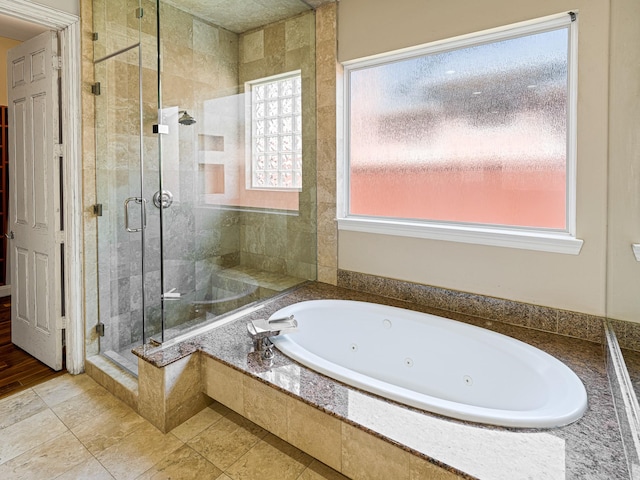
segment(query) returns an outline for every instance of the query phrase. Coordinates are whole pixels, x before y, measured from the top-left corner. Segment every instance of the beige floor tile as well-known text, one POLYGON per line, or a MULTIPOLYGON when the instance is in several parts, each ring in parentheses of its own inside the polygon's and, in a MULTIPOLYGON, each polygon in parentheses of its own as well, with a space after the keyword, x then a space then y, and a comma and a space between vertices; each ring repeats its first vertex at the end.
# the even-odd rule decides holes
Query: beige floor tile
POLYGON ((73 375, 67 374, 53 379, 33 387, 33 389, 43 400, 47 405, 51 407, 60 403, 66 401, 79 394, 89 389, 97 387, 97 383, 86 374, 78 375, 73 375))
POLYGON ((217 480, 234 480, 232 479, 228 476, 225 474, 223 474, 216 479, 217 480))
POLYGON ((216 404, 223 408, 221 409, 205 408, 201 411, 177 427, 173 429, 171 433, 184 442, 188 441, 218 421, 225 415, 231 411, 220 404, 216 404), (227 409, 226 413, 223 409, 227 409))
POLYGON ((0 430, 12 425, 33 415, 47 408, 44 402, 31 388, 0 400, 0 430))
POLYGON ((139 428, 119 442, 96 454, 96 457, 105 468, 117 479, 133 479, 141 474, 182 446, 184 444, 172 434, 164 434, 146 422, 139 428))
POLYGON ((61 435, 18 456, 0 466, 0 477, 4 480, 29 480, 36 479, 40 480, 53 479, 66 472, 83 462, 89 459, 91 455, 72 433, 67 431, 61 435))
POLYGON ((143 425, 147 423, 146 420, 139 415, 124 403, 120 403, 93 418, 73 427, 71 430, 77 437, 88 449, 94 455, 117 443, 143 425))
POLYGON ((90 458, 58 477, 55 480, 113 480, 114 478, 92 455, 90 458))
POLYGON ((96 416, 98 411, 102 413, 115 407, 121 407, 123 403, 101 386, 96 384, 96 386, 86 390, 61 403, 54 405, 51 409, 67 427, 72 428, 92 419, 96 416))
POLYGON ((188 446, 184 445, 147 471, 140 476, 137 480, 216 480, 223 472, 203 457, 188 446))
POLYGON ((314 460, 309 466, 302 474, 297 480, 348 480, 348 478, 344 476, 340 473, 326 465, 316 460, 314 460))
POLYGON ((255 479, 268 480, 296 480, 312 461, 312 457, 271 434, 269 434, 225 471, 235 480, 251 480, 255 479))
POLYGON ((219 468, 224 470, 235 462, 263 438, 268 432, 232 411, 228 416, 224 417, 188 442, 188 444, 219 468))
POLYGON ((14 424, 2 430, 0 437, 0 464, 3 464, 15 457, 68 431, 67 427, 60 421, 50 409, 46 409, 21 421, 14 424))

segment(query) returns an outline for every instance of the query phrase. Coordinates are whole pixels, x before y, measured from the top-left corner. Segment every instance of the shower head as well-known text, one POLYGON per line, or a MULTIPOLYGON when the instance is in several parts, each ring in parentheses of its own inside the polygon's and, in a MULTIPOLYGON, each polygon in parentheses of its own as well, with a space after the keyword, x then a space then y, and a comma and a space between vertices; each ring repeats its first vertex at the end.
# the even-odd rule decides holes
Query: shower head
POLYGON ((190 116, 186 110, 182 110, 177 113, 182 114, 179 119, 178 122, 182 125, 191 125, 196 123, 196 121, 191 115, 190 116))

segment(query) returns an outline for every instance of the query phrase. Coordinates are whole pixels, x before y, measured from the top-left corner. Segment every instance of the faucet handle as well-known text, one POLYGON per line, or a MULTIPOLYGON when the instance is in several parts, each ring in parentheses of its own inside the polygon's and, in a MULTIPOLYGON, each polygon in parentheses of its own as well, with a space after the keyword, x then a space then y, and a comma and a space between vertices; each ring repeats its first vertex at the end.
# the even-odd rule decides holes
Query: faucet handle
POLYGON ((275 354, 273 350, 274 345, 267 337, 264 341, 263 348, 262 358, 266 360, 272 360, 275 356, 275 354))
POLYGON ((261 319, 251 320, 247 325, 247 329, 250 337, 257 339, 265 338, 272 335, 272 331, 268 324, 267 320, 261 319))
POLYGON ((267 322, 272 331, 277 332, 277 336, 295 331, 298 327, 298 323, 293 314, 291 316, 268 320, 267 322))

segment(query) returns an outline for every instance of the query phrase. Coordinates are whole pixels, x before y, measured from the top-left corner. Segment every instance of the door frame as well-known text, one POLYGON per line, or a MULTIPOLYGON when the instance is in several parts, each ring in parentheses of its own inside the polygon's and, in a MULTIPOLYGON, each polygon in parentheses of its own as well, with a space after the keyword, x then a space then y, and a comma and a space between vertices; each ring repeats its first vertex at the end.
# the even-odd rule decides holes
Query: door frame
POLYGON ((57 31, 60 39, 60 55, 62 59, 62 76, 64 87, 61 91, 63 148, 63 179, 64 199, 63 206, 65 214, 63 238, 65 246, 65 324, 66 368, 72 374, 82 373, 84 369, 84 293, 82 288, 83 270, 82 229, 82 177, 81 144, 82 121, 81 108, 81 29, 79 16, 68 13, 27 0, 0 0, 0 14, 5 14, 38 24, 57 31))

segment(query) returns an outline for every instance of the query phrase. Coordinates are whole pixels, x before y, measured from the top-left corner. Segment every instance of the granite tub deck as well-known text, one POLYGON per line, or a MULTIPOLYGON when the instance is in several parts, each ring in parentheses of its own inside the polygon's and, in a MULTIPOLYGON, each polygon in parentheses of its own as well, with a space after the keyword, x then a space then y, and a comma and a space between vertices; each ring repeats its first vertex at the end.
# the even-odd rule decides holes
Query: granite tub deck
POLYGON ((629 479, 621 436, 607 375, 603 345, 577 339, 434 309, 318 283, 312 283, 265 303, 262 309, 202 335, 160 350, 145 345, 134 352, 150 367, 162 368, 199 355, 205 393, 271 430, 275 434, 313 455, 330 466, 352 478, 404 478, 414 480, 419 478, 542 479, 629 479), (586 386, 589 404, 588 410, 579 421, 564 427, 544 430, 491 427, 453 420, 399 405, 337 382, 298 364, 276 350, 273 362, 267 366, 252 349, 251 341, 246 332, 246 321, 255 318, 265 318, 284 306, 301 301, 327 298, 368 301, 435 314, 494 330, 526 342, 553 355, 573 369, 586 386), (296 437, 295 427, 304 428, 306 423, 316 426, 318 435, 308 438, 296 437), (311 420, 299 422, 288 410, 303 409, 311 420), (326 441, 332 428, 338 431, 334 442, 326 441))

